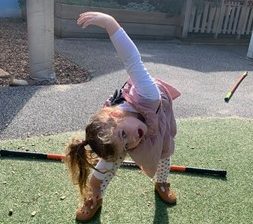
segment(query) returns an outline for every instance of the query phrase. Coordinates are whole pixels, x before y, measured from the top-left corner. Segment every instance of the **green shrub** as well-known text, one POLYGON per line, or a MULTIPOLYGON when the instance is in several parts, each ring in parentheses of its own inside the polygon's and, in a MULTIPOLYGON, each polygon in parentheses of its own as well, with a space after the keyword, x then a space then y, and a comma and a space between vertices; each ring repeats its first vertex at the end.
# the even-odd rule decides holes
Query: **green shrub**
POLYGON ((26 0, 18 0, 18 3, 21 10, 21 17, 25 22, 26 18, 26 0))
POLYGON ((26 6, 26 0, 18 0, 19 7, 22 9, 23 8, 26 6))

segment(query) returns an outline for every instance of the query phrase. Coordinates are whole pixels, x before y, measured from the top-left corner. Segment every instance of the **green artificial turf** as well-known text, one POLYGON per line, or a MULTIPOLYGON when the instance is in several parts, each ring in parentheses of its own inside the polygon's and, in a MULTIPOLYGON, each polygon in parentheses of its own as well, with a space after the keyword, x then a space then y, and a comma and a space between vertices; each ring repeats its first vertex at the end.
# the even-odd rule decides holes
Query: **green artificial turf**
MULTIPOLYGON (((116 176, 109 186, 104 201, 102 211, 89 223, 123 224, 127 223, 140 224, 160 223, 187 224, 191 223, 198 224, 218 223, 227 224, 252 224, 253 215, 253 120, 233 119, 191 119, 189 120, 179 120, 178 125, 178 134, 176 140, 176 151, 172 161, 172 164, 223 169, 228 170, 227 179, 220 178, 172 173, 170 177, 172 186, 176 190, 178 197, 178 202, 176 206, 168 207, 154 195, 152 181, 137 170, 120 168, 116 176)), ((69 179, 65 165, 59 162, 45 162, 30 160, 22 160, 7 158, 0 158, 0 200, 1 204, 0 215, 0 223, 10 224, 15 223, 75 223, 75 210, 79 203, 78 192, 72 185, 69 179)), ((63 153, 64 145, 73 133, 66 133, 53 136, 34 137, 23 140, 8 140, 0 142, 0 149, 27 150, 34 151, 63 153)))

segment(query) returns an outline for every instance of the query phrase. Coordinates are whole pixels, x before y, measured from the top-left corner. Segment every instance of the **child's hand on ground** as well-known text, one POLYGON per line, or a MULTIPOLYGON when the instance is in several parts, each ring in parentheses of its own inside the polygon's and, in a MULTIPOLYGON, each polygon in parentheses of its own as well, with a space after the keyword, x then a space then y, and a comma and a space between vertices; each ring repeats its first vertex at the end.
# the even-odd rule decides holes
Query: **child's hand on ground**
POLYGON ((78 25, 83 27, 84 28, 88 27, 89 25, 93 25, 106 29, 110 36, 111 35, 119 28, 119 25, 113 17, 109 15, 103 13, 97 12, 85 12, 81 14, 80 14, 78 19, 77 22, 78 25))

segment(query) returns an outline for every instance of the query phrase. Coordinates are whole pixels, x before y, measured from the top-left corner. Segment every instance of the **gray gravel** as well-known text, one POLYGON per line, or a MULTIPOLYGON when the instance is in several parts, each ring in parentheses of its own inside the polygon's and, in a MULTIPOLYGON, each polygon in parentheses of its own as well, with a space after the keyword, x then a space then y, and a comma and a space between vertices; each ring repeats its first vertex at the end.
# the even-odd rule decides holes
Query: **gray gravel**
MULTIPOLYGON (((102 105, 105 99, 124 83, 127 77, 122 64, 117 57, 116 53, 109 40, 81 39, 55 39, 55 48, 60 52, 78 64, 90 70, 94 79, 86 83, 70 85, 15 87, 0 87, 0 139, 21 138, 36 135, 52 134, 83 129, 90 115, 102 105)), ((181 91, 182 96, 174 102, 175 114, 177 119, 196 117, 232 117, 253 118, 253 61, 246 58, 248 46, 189 45, 176 42, 148 41, 135 41, 141 53, 144 63, 154 77, 161 78, 169 82, 181 91), (224 102, 224 97, 229 88, 244 71, 249 71, 249 75, 242 83, 228 104, 224 102)))

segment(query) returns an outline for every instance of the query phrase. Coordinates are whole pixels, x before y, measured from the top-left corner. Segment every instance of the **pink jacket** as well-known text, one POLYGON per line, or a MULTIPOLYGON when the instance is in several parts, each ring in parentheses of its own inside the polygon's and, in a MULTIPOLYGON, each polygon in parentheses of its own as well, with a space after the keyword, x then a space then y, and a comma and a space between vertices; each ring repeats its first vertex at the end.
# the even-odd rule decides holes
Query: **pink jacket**
POLYGON ((174 142, 174 138, 177 131, 176 127, 176 123, 173 112, 172 104, 172 100, 180 96, 180 92, 162 80, 156 79, 156 83, 161 93, 161 100, 149 100, 140 96, 136 92, 134 87, 131 83, 130 79, 123 89, 123 96, 127 102, 133 106, 145 119, 145 122, 148 127, 148 132, 144 139, 135 149, 128 152, 130 156, 135 162, 149 177, 153 177, 157 169, 158 163, 160 159, 168 157, 172 155, 175 147, 174 142), (157 111, 158 107, 160 109, 157 111))

